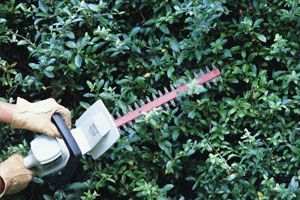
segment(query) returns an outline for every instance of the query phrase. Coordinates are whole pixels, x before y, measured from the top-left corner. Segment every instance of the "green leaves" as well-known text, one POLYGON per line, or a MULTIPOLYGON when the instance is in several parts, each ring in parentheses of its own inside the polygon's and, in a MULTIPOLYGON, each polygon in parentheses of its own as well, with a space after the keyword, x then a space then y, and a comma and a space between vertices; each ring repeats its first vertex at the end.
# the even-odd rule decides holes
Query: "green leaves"
POLYGON ((231 182, 235 179, 237 175, 236 174, 232 174, 228 176, 227 179, 230 183, 231 182))
POLYGON ((133 28, 129 34, 129 37, 133 37, 134 36, 139 32, 141 28, 140 27, 136 27, 134 28, 133 28))
POLYGON ((66 46, 72 49, 76 49, 77 47, 76 43, 72 41, 67 41, 65 44, 66 46))
POLYGON ((163 140, 165 141, 159 141, 158 144, 160 148, 164 151, 169 158, 170 158, 172 157, 171 153, 171 149, 172 145, 169 141, 163 140))
MULTIPOLYGON (((219 81, 201 86, 195 79, 191 81, 189 93, 179 94, 180 101, 147 113, 121 131, 122 135, 119 141, 96 162, 88 154, 81 159, 82 168, 72 181, 52 194, 45 195, 35 190, 35 199, 109 199, 113 197, 124 199, 244 199, 296 199, 299 195, 299 124, 297 120, 300 113, 299 33, 299 5, 293 1, 271 1, 267 4, 263 1, 206 1, 142 1, 130 3, 123 1, 62 1, 41 0, 32 5, 29 1, 4 1, 0 5, 0 67, 1 101, 14 101, 14 97, 21 96, 35 100, 52 97, 71 110, 74 121, 96 100, 101 99, 115 119, 118 112, 130 112, 129 106, 146 103, 147 97, 158 96, 160 91, 169 90, 169 85, 182 85, 179 80, 189 80, 203 72, 206 66, 210 68, 214 66, 220 69, 223 82, 219 81)), ((24 136, 6 126, 0 126, 0 139, 2 147, 1 161, 16 151, 26 154, 28 145, 24 145, 24 136)), ((26 199, 21 192, 19 199, 26 199)))
POLYGON ((95 12, 98 12, 99 10, 98 11, 99 7, 100 6, 93 4, 89 3, 88 5, 87 3, 88 8, 95 12))
POLYGON ((45 68, 44 73, 48 78, 54 78, 54 76, 53 69, 54 71, 54 66, 49 66, 45 68))
POLYGON ((170 34, 170 32, 167 26, 163 24, 159 26, 159 28, 162 32, 166 34, 170 34))
POLYGON ((45 13, 47 13, 49 9, 47 5, 44 0, 39 0, 38 3, 39 8, 45 13))
POLYGON ((75 63, 78 68, 81 67, 82 63, 82 57, 80 55, 76 55, 75 59, 75 63))
POLYGON ((8 21, 6 19, 2 18, 0 18, 0 25, 2 23, 6 23, 8 21))
POLYGON ((255 28, 261 27, 259 26, 263 23, 264 19, 260 18, 256 20, 255 21, 253 25, 254 29, 255 28))
POLYGON ((167 76, 170 78, 175 70, 173 66, 172 66, 168 68, 167 72, 167 76))
POLYGON ((66 35, 69 39, 75 39, 75 34, 72 32, 67 32, 66 35))
POLYGON ((179 44, 176 38, 172 37, 169 42, 169 45, 172 50, 176 52, 179 52, 180 51, 179 44))
POLYGON ((263 34, 257 33, 255 33, 256 36, 260 41, 265 42, 266 42, 266 38, 263 34))

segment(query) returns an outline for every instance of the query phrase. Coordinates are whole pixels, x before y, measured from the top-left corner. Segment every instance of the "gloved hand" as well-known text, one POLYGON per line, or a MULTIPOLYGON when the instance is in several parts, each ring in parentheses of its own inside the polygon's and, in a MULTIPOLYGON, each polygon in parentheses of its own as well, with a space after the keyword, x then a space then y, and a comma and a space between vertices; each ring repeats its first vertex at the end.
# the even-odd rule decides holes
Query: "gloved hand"
POLYGON ((61 137, 55 125, 51 122, 51 118, 54 113, 59 113, 64 119, 69 129, 71 125, 70 111, 64 107, 60 105, 52 98, 41 101, 35 103, 31 103, 22 98, 18 98, 15 111, 13 113, 11 126, 14 128, 21 128, 29 130, 47 135, 53 137, 61 137))
POLYGON ((17 154, 15 154, 0 164, 0 177, 3 179, 4 183, 4 189, 2 193, 0 194, 0 198, 4 195, 8 195, 20 192, 22 190, 27 187, 27 186, 31 181, 33 177, 34 173, 31 171, 25 168, 22 155, 17 154))

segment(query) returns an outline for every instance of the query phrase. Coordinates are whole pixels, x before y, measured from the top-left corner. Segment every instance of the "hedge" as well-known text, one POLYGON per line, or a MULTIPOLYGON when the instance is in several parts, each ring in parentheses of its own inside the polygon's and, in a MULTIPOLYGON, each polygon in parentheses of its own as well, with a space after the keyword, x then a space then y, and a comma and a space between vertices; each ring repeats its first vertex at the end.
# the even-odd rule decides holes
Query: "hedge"
MULTIPOLYGON (((221 70, 223 82, 195 94, 182 97, 175 107, 154 110, 122 131, 122 135, 118 143, 97 161, 83 157, 75 176, 65 187, 53 192, 41 186, 43 180, 35 178, 27 190, 7 199, 198 199, 299 199, 299 180, 300 142, 299 138, 300 64, 300 3, 296 0, 240 0, 149 1, 43 0, 34 1, 26 0, 19 1, 11 0, 0 3, 0 97, 2 101, 15 102, 17 96, 33 101, 53 97, 72 111, 73 121, 96 100, 102 99, 113 115, 138 102, 172 84, 178 85, 178 80, 189 80, 195 72, 215 65, 221 70)), ((20 130, 13 130, 1 123, 1 161, 16 151, 25 155, 33 135, 20 130)))

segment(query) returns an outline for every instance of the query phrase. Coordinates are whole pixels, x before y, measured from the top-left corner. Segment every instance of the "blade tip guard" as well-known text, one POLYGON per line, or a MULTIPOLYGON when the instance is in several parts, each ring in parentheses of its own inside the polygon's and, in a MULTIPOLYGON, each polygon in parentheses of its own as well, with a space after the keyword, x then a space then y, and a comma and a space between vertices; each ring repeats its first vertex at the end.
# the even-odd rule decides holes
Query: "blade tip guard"
MULTIPOLYGON (((77 120, 75 124, 78 129, 81 129, 81 134, 85 135, 86 138, 91 138, 90 134, 92 133, 91 129, 95 129, 100 132, 101 137, 97 143, 92 145, 87 151, 87 154, 91 155, 93 159, 97 159, 105 152, 119 139, 120 135, 119 131, 115 124, 113 119, 103 102, 100 100, 98 100, 89 108, 85 111, 81 117, 77 120), (88 124, 88 129, 87 127, 88 124)), ((82 143, 81 141, 77 141, 78 144, 82 143)), ((75 141, 76 139, 78 137, 75 137, 75 141)), ((91 142, 93 143, 91 139, 91 142)))

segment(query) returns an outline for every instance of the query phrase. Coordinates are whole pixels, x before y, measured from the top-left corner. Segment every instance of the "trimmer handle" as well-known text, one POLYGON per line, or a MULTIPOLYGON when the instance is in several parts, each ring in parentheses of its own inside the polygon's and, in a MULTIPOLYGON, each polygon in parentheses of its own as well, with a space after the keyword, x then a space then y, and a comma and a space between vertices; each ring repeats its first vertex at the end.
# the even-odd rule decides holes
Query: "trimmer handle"
POLYGON ((72 177, 77 167, 79 162, 82 155, 82 154, 75 140, 72 135, 70 130, 66 124, 63 118, 59 114, 55 113, 52 117, 52 122, 54 123, 63 139, 69 151, 70 155, 68 162, 64 169, 59 175, 53 176, 47 176, 45 179, 48 183, 51 189, 54 190, 61 186, 66 184, 72 177))

